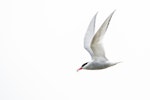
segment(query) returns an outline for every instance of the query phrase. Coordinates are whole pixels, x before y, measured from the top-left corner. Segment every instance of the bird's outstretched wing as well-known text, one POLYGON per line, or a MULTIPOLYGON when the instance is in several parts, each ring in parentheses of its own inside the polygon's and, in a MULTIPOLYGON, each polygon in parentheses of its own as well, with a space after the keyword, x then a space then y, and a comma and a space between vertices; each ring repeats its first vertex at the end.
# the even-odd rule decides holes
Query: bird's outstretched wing
POLYGON ((94 36, 95 28, 95 22, 97 14, 97 12, 94 17, 92 19, 89 25, 86 33, 84 39, 84 47, 90 54, 92 58, 94 55, 94 54, 91 48, 91 43, 94 36))
POLYGON ((93 59, 107 60, 107 58, 105 56, 105 52, 102 44, 102 40, 105 33, 107 29, 112 16, 114 12, 112 12, 107 18, 96 33, 93 38, 91 44, 91 48, 93 52, 93 59))

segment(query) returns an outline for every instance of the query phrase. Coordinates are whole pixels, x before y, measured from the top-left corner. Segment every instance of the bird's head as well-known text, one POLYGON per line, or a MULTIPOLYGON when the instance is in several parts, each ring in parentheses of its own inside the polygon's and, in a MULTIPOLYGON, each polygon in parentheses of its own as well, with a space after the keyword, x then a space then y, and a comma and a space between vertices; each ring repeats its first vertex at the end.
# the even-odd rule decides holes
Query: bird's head
POLYGON ((84 69, 84 67, 89 63, 87 62, 85 63, 78 69, 76 70, 78 71, 84 69))

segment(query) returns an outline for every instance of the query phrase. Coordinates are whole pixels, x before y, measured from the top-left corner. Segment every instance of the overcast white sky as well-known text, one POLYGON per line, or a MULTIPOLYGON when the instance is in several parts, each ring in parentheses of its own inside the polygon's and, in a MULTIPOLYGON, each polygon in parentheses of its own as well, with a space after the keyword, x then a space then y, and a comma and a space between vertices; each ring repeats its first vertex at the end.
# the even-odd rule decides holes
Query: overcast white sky
POLYGON ((149 0, 73 0, 1 0, 0 3, 0 100, 150 100, 150 59, 150 11, 149 0), (97 18, 96 29, 100 26, 107 16, 116 8, 116 11, 112 18, 104 40, 106 53, 107 57, 111 60, 116 61, 124 61, 122 63, 104 70, 92 71, 83 70, 79 72, 75 72, 82 64, 90 60, 90 56, 83 47, 83 39, 88 25, 91 19, 96 12, 99 11, 97 18))

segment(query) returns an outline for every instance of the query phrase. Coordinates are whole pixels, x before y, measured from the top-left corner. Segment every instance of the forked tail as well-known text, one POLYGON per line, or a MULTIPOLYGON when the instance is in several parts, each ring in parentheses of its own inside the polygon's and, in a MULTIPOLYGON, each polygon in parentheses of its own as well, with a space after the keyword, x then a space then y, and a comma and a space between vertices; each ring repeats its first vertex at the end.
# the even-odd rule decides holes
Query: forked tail
POLYGON ((113 66, 119 63, 122 63, 122 61, 118 62, 112 63, 112 67, 113 66))

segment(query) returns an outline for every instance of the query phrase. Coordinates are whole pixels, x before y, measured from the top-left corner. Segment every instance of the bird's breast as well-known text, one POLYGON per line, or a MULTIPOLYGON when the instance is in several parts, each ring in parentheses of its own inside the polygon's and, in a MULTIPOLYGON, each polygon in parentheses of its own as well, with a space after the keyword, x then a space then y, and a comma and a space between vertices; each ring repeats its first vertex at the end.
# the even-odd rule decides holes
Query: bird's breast
POLYGON ((86 69, 93 70, 102 69, 106 68, 110 66, 110 64, 106 62, 92 62, 92 63, 88 65, 86 69))

